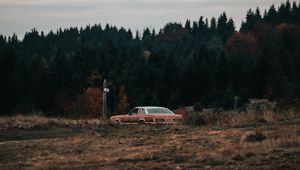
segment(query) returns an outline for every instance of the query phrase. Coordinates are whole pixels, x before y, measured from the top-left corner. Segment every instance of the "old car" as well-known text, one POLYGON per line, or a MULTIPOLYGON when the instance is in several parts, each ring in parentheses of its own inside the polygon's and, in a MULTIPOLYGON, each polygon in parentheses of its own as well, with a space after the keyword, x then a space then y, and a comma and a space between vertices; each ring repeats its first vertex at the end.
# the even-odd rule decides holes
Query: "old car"
POLYGON ((120 124, 173 124, 178 123, 182 121, 182 116, 178 114, 173 113, 172 111, 167 108, 163 107, 151 106, 139 106, 141 107, 136 107, 130 111, 127 113, 129 114, 111 116, 109 121, 120 124))

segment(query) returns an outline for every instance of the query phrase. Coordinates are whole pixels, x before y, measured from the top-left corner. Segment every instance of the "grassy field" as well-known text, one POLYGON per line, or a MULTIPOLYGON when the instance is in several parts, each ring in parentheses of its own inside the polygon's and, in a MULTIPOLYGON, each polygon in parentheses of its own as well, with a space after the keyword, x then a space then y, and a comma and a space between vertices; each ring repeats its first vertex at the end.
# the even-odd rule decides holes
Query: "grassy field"
POLYGON ((39 116, 22 116, 0 117, 0 169, 223 169, 299 169, 300 165, 300 119, 286 120, 272 122, 270 121, 243 123, 196 126, 181 125, 173 126, 118 126, 97 120, 76 120, 47 118, 39 116))

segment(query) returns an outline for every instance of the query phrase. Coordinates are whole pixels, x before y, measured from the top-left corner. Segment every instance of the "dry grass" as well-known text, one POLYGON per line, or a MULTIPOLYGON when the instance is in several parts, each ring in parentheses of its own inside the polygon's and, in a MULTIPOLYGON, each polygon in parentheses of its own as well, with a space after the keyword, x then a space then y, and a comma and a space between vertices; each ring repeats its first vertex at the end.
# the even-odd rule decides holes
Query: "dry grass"
POLYGON ((274 122, 285 121, 289 121, 297 119, 300 119, 300 113, 298 112, 290 111, 286 111, 278 113, 273 112, 253 113, 254 112, 248 113, 240 112, 229 111, 231 112, 222 112, 218 113, 208 112, 190 112, 185 115, 185 123, 191 125, 210 125, 239 124, 245 124, 263 122, 274 122))
POLYGON ((277 113, 269 111, 270 112, 264 112, 260 114, 254 113, 239 113, 233 112, 225 114, 222 116, 227 116, 229 120, 229 121, 225 123, 242 123, 261 122, 272 122, 285 121, 292 120, 300 118, 300 113, 298 112, 290 111, 286 111, 277 113))
MULTIPOLYGON (((43 136, 28 140, 0 140, 0 169, 297 169, 300 165, 300 121, 296 120, 285 123, 260 124, 257 126, 248 126, 245 128, 236 128, 232 127, 220 128, 219 126, 199 127, 181 125, 175 126, 125 126, 123 127, 113 126, 101 121, 95 120, 76 120, 47 118, 39 116, 23 116, 19 115, 14 117, 4 117, 0 118, 1 133, 8 133, 11 135, 21 135, 26 136, 28 131, 34 134, 39 137, 40 131, 32 127, 49 123, 53 127, 64 126, 64 128, 73 130, 73 126, 83 130, 78 133, 65 136, 59 136, 60 133, 65 133, 65 131, 61 131, 56 128, 41 129, 48 133, 55 133, 56 137, 46 138, 43 136), (256 135, 256 132, 261 132, 266 138, 255 142, 249 142, 245 140, 248 136, 256 135), (30 127, 29 124, 35 124, 30 127)), ((0 138, 4 137, 0 134, 0 138)))
POLYGON ((0 129, 7 129, 11 128, 11 129, 15 128, 20 129, 31 129, 44 127, 53 126, 75 126, 79 127, 86 126, 95 126, 103 124, 105 122, 98 119, 76 119, 56 118, 50 118, 46 117, 41 114, 37 114, 25 115, 19 114, 15 116, 0 117, 0 129))

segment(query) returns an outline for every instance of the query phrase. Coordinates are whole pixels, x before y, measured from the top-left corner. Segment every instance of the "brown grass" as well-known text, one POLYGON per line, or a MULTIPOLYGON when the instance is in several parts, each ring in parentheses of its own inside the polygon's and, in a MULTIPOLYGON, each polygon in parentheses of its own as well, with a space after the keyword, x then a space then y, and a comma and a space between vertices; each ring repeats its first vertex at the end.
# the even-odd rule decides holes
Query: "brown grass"
POLYGON ((42 127, 53 126, 76 126, 80 127, 85 126, 96 126, 104 123, 106 122, 98 119, 76 119, 56 118, 50 118, 46 117, 41 114, 37 114, 25 115, 19 114, 15 116, 0 117, 0 129, 6 129, 11 128, 11 129, 15 128, 20 129, 29 129, 42 127))
MULTIPOLYGON (((283 123, 277 122, 237 128, 233 127, 211 126, 196 127, 183 125, 173 126, 126 126, 120 127, 111 125, 99 120, 74 120, 55 118, 47 118, 40 116, 23 116, 19 115, 14 117, 4 117, 0 118, 1 133, 5 134, 26 136, 28 131, 34 134, 36 138, 27 140, 0 140, 0 165, 1 169, 295 169, 300 166, 300 121, 296 120, 283 123), (38 139, 41 130, 32 127, 41 126, 45 126, 50 123, 53 128, 41 129, 48 133, 54 133, 58 136, 49 138, 42 136, 38 139), (73 126, 82 130, 78 133, 67 136, 59 136, 59 133, 66 133, 57 129, 60 126, 73 131, 73 126), (257 134, 255 132, 261 132, 266 138, 263 140, 255 142, 248 142, 245 140, 248 136, 257 134)), ((243 121, 236 120, 238 123, 243 121)), ((0 135, 0 139, 4 136, 0 135)))
POLYGON ((284 121, 293 120, 299 118, 300 118, 300 113, 292 111, 288 111, 280 112, 279 113, 268 111, 270 112, 264 112, 260 114, 254 113, 237 113, 233 112, 225 114, 224 116, 228 116, 229 117, 229 121, 224 123, 242 123, 261 122, 273 122, 284 121))
POLYGON ((245 124, 263 122, 270 122, 289 121, 294 120, 300 118, 300 114, 299 112, 291 111, 286 111, 277 113, 269 111, 270 112, 256 113, 252 112, 248 113, 240 112, 242 113, 231 111, 229 112, 222 112, 218 113, 208 112, 190 112, 185 115, 185 123, 189 125, 210 125, 239 124, 245 124))

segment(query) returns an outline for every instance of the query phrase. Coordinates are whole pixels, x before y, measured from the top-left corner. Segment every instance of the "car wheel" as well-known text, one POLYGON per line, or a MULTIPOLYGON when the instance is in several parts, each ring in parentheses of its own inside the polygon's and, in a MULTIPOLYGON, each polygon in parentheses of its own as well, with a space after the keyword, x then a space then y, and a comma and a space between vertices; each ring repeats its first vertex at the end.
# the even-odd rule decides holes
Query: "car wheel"
POLYGON ((139 123, 139 125, 145 125, 146 124, 144 120, 140 120, 139 123))
POLYGON ((120 120, 116 120, 115 123, 115 124, 120 125, 122 124, 120 120))

